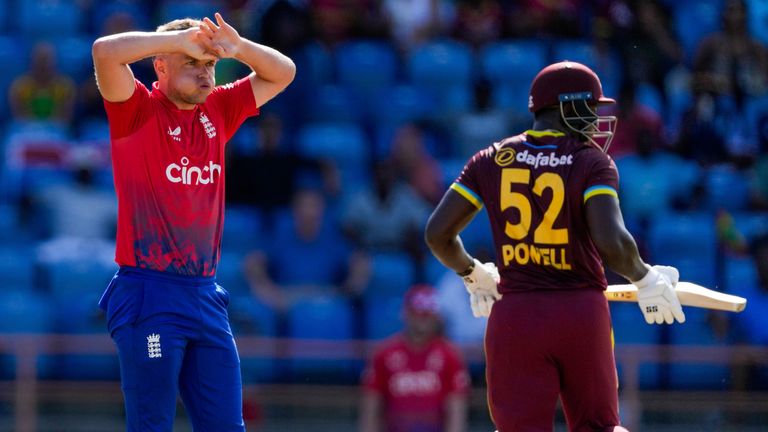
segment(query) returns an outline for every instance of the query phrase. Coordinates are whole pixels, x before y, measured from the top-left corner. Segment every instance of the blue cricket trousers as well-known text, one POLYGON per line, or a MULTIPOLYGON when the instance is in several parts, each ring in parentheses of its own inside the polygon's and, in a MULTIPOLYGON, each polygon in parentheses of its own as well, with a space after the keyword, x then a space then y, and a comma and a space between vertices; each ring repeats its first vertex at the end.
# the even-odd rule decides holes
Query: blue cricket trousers
POLYGON ((128 432, 172 431, 176 410, 177 393, 181 395, 195 432, 224 432, 245 430, 242 414, 242 388, 239 357, 227 316, 228 293, 215 283, 215 277, 190 277, 130 267, 121 267, 111 282, 98 304, 106 311, 108 329, 118 349, 128 432))

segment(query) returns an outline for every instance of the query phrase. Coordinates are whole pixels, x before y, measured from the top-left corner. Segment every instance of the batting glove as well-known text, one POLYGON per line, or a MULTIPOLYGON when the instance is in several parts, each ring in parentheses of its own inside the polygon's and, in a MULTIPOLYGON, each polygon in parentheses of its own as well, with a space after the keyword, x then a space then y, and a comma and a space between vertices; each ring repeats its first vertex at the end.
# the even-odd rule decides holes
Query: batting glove
POLYGON ((474 317, 489 316, 493 303, 501 297, 496 286, 500 280, 500 276, 497 268, 494 263, 482 263, 474 258, 474 266, 472 270, 469 274, 462 277, 465 286, 470 295, 470 303, 474 317))
POLYGON ((477 318, 484 317, 489 317, 491 312, 492 307, 496 299, 493 295, 487 294, 482 294, 470 293, 470 305, 472 310, 473 316, 477 318))
POLYGON ((679 278, 679 273, 676 268, 665 266, 647 266, 649 271, 641 280, 632 283, 638 288, 638 304, 648 324, 661 324, 665 322, 671 325, 676 320, 680 323, 685 322, 685 316, 674 288, 679 278))

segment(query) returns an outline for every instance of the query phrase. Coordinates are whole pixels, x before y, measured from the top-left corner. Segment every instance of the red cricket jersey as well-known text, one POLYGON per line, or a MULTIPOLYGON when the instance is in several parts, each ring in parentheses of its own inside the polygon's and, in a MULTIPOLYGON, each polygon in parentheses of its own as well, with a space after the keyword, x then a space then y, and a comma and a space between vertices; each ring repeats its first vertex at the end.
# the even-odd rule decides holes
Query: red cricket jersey
POLYGON ((179 110, 154 84, 151 92, 138 80, 133 94, 128 100, 118 103, 104 102, 110 126, 112 161, 115 187, 118 200, 118 215, 116 261, 120 266, 131 266, 192 276, 214 276, 219 257, 224 209, 224 160, 225 144, 247 117, 259 114, 249 79, 244 78, 233 83, 216 87, 203 103, 190 110, 179 110))
POLYGON ((618 171, 610 157, 597 148, 554 130, 529 132, 506 139, 476 153, 469 161, 456 181, 451 187, 479 208, 485 205, 492 229, 501 279, 499 289, 501 293, 523 290, 548 289, 603 289, 607 286, 601 258, 590 236, 583 205, 590 198, 601 193, 618 197, 618 171))
POLYGON ((445 415, 444 404, 448 395, 461 394, 468 394, 470 386, 469 376, 461 356, 447 340, 441 337, 435 339, 422 348, 416 349, 407 343, 400 334, 382 342, 363 375, 363 386, 366 391, 374 391, 383 397, 387 428, 388 432, 442 432, 445 415))

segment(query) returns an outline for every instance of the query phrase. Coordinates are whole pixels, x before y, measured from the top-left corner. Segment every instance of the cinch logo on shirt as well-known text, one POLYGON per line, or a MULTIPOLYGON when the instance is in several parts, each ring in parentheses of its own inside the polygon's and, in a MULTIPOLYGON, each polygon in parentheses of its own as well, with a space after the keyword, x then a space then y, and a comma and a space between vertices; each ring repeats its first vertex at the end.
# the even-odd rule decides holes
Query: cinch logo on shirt
POLYGON ((573 155, 563 155, 559 156, 552 152, 548 155, 541 153, 537 153, 536 155, 530 154, 528 150, 524 150, 516 154, 515 161, 523 163, 537 168, 540 166, 556 167, 560 165, 571 165, 573 162, 573 155))
POLYGON ((209 161, 207 166, 200 167, 194 166, 188 166, 190 162, 187 157, 182 157, 180 161, 181 165, 174 163, 169 164, 165 171, 167 179, 173 183, 181 183, 185 185, 204 185, 216 183, 214 174, 221 175, 221 165, 209 161))

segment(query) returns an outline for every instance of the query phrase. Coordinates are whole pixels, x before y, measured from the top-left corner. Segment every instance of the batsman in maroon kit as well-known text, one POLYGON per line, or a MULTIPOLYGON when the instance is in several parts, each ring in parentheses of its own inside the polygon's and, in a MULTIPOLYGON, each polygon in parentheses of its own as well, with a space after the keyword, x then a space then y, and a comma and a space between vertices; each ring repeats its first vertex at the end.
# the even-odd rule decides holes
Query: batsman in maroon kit
POLYGON ((473 156, 437 206, 426 227, 426 240, 435 257, 462 277, 469 292, 473 314, 489 317, 485 340, 489 408, 499 432, 552 431, 557 398, 560 397, 570 431, 626 431, 619 424, 617 382, 609 308, 603 292, 607 287, 603 263, 638 286, 639 305, 648 324, 685 320, 674 289, 679 274, 673 267, 649 266, 641 260, 634 240, 624 227, 618 201, 618 174, 615 165, 606 152, 616 126, 616 117, 598 116, 597 105, 616 103, 603 95, 599 78, 590 68, 575 62, 558 62, 541 70, 530 86, 529 110, 534 114, 533 129, 490 145, 473 156), (482 263, 468 255, 458 234, 485 205, 495 242, 496 263, 482 263))

